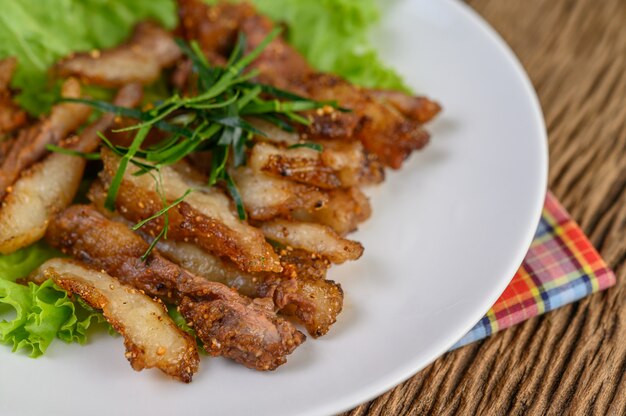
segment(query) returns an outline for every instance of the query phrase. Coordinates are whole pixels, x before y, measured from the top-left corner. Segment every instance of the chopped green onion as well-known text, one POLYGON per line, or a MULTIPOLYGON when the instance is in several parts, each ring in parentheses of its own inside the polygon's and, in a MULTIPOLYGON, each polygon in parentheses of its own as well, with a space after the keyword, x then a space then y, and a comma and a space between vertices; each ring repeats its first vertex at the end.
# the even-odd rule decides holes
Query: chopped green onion
MULTIPOLYGON (((246 149, 251 146, 253 135, 266 136, 264 132, 253 126, 245 117, 253 116, 273 124, 286 131, 295 132, 294 123, 308 125, 311 121, 300 113, 330 106, 338 111, 346 111, 333 102, 319 102, 255 81, 260 72, 257 68, 247 68, 280 33, 281 29, 275 29, 250 52, 246 54, 247 40, 243 34, 239 35, 238 40, 225 67, 212 67, 196 42, 187 43, 177 38, 176 42, 184 54, 190 59, 196 79, 195 89, 198 95, 187 97, 182 93, 154 104, 146 111, 118 106, 104 101, 87 99, 63 99, 63 101, 87 104, 98 110, 137 120, 136 124, 116 130, 122 132, 135 131, 135 135, 130 147, 114 145, 103 134, 99 134, 104 144, 120 157, 118 169, 112 179, 105 203, 106 209, 113 210, 122 180, 129 163, 139 168, 135 175, 152 174, 163 203, 163 209, 137 224, 132 228, 136 230, 158 217, 164 217, 164 226, 142 258, 146 259, 160 238, 166 238, 169 225, 169 210, 181 203, 191 190, 170 204, 163 195, 160 176, 161 167, 171 165, 198 151, 208 151, 212 153, 212 161, 207 186, 213 186, 220 182, 224 183, 237 208, 239 219, 246 220, 246 213, 241 196, 235 183, 228 171, 229 159, 235 168, 246 164, 246 149), (147 147, 142 147, 153 128, 167 134, 162 140, 147 147), (159 178, 153 175, 156 170, 159 178)), ((322 146, 314 143, 298 143, 288 148, 306 147, 322 152, 322 146)), ((97 158, 96 154, 70 153, 89 158, 97 158)), ((67 153, 73 152, 66 149, 62 150, 67 153)))

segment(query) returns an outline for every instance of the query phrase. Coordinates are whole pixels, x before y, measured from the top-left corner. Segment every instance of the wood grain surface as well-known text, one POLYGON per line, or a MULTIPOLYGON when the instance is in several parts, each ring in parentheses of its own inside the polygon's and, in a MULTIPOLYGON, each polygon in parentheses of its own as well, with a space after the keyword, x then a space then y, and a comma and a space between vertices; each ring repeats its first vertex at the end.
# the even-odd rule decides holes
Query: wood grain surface
POLYGON ((499 333, 489 338, 447 354, 406 382, 373 401, 360 406, 345 415, 496 415, 626 415, 626 41, 626 0, 526 0, 522 1, 470 0, 469 4, 500 33, 519 57, 530 76, 540 98, 548 127, 550 151, 550 188, 579 223, 617 275, 617 286, 499 333))

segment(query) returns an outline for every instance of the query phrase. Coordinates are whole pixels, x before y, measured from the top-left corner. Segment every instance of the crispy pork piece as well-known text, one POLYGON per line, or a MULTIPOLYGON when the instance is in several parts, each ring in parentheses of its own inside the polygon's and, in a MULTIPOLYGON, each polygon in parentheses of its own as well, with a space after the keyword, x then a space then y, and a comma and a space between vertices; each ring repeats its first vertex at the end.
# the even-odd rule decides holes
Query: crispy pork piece
POLYGON ((11 148, 15 141, 15 139, 11 137, 3 137, 5 138, 0 138, 0 166, 3 164, 11 148))
MULTIPOLYGON (((312 66, 281 36, 272 41, 263 51, 258 59, 250 66, 261 71, 259 79, 280 88, 289 90, 296 93, 303 93, 307 90, 301 87, 300 83, 303 76, 315 72, 312 66)), ((257 47, 272 31, 276 25, 268 17, 261 15, 256 10, 253 15, 240 17, 239 32, 246 36, 248 52, 257 47)))
POLYGON ((199 357, 195 339, 178 328, 169 316, 165 305, 150 298, 136 289, 120 283, 118 280, 103 272, 94 271, 75 261, 67 259, 51 259, 42 265, 34 275, 33 280, 39 284, 50 278, 60 287, 79 296, 92 307, 102 311, 107 321, 123 336, 126 349, 126 356, 134 370, 139 371, 146 368, 158 368, 166 374, 186 383, 192 382, 192 375, 198 371, 199 357))
MULTIPOLYGON (((160 172, 161 186, 165 197, 170 203, 185 194, 188 189, 196 189, 184 201, 168 211, 169 219, 168 238, 180 241, 191 241, 212 253, 229 258, 244 270, 249 272, 266 271, 281 272, 279 259, 260 231, 239 218, 235 212, 230 200, 221 190, 204 186, 205 182, 192 177, 199 174, 186 165, 181 164, 176 168, 170 166, 162 168, 160 172)), ((139 168, 128 166, 118 193, 116 204, 121 214, 130 221, 138 222, 150 217, 162 210, 164 205, 156 190, 156 182, 150 175, 134 176, 139 168)), ((119 158, 110 151, 105 149, 102 154, 105 167, 102 178, 106 186, 118 169, 119 158)), ((143 229, 156 236, 164 225, 164 217, 160 217, 147 223, 143 229)))
POLYGON ((368 90, 368 92, 381 101, 386 102, 390 104, 405 116, 411 119, 423 124, 428 122, 435 118, 437 114, 441 111, 441 106, 437 103, 424 96, 411 96, 400 91, 382 90, 368 90))
POLYGON ((245 209, 252 220, 265 221, 280 216, 289 216, 293 210, 300 208, 312 211, 321 208, 326 204, 328 197, 317 188, 280 178, 270 176, 262 172, 254 172, 250 167, 241 167, 231 171, 239 190, 245 209))
MULTIPOLYGON (((306 139, 327 139, 360 140, 368 151, 378 156, 382 163, 394 169, 399 168, 412 151, 419 149, 428 142, 429 136, 416 119, 405 116, 393 105, 377 98, 374 93, 351 84, 339 77, 331 74, 317 73, 310 67, 299 53, 279 37, 272 42, 250 68, 260 70, 259 81, 320 101, 335 101, 352 112, 341 112, 328 107, 309 113, 310 126, 300 126, 302 137, 306 139)), ((202 21, 202 17, 214 13, 217 9, 204 5, 197 0, 185 0, 185 7, 180 9, 183 33, 189 39, 197 39, 207 56, 224 54, 223 50, 228 49, 227 44, 233 45, 233 36, 218 48, 214 44, 196 36, 200 26, 207 30, 211 26, 222 27, 221 22, 208 19, 202 21)), ((248 52, 256 47, 271 31, 274 25, 269 19, 256 13, 250 13, 250 6, 240 6, 246 9, 246 13, 233 14, 237 17, 231 20, 232 31, 240 30, 246 37, 248 52)), ((399 101, 395 95, 393 102, 397 105, 399 101)))
POLYGON ((330 261, 323 256, 300 249, 295 249, 292 247, 277 247, 277 253, 279 254, 283 268, 281 274, 285 277, 295 278, 300 277, 305 277, 316 280, 322 280, 326 279, 326 275, 328 270, 332 265, 330 261))
POLYGON ((356 230, 359 224, 367 220, 371 215, 371 207, 368 199, 359 188, 353 187, 348 189, 338 189, 328 192, 328 203, 321 208, 316 210, 307 210, 301 209, 293 211, 292 215, 294 219, 304 222, 313 222, 329 226, 339 235, 344 236, 356 230))
POLYGON ((320 155, 323 164, 333 170, 339 178, 343 187, 348 187, 370 183, 365 173, 367 160, 367 156, 362 144, 357 141, 350 141, 346 142, 336 141, 320 141, 319 143, 324 148, 320 155))
POLYGON ((256 171, 268 173, 275 176, 287 178, 294 181, 318 187, 324 189, 332 189, 339 188, 342 184, 337 174, 329 167, 324 164, 321 158, 320 152, 307 148, 299 148, 289 149, 283 148, 267 143, 258 143, 253 147, 249 163, 250 167, 256 171))
POLYGON ((330 107, 319 115, 313 116, 311 125, 301 127, 303 133, 314 139, 357 139, 362 142, 366 150, 378 156, 385 165, 398 170, 406 158, 415 150, 421 149, 428 143, 429 135, 419 122, 407 118, 390 105, 381 102, 374 97, 366 90, 350 84, 336 75, 316 73, 306 76, 302 82, 307 88, 306 96, 320 101, 329 100, 335 100, 342 106, 350 109, 352 113, 342 113, 330 107), (352 129, 346 129, 344 119, 350 120, 356 116, 360 117, 352 129))
MULTIPOLYGON (((29 170, 25 171, 13 186, 0 207, 0 253, 8 254, 27 246, 43 237, 51 217, 68 206, 76 195, 87 161, 79 157, 57 153, 52 153, 29 170)), ((113 121, 114 116, 106 114, 86 128, 80 135, 69 139, 65 144, 69 147, 84 152, 93 152, 99 144, 98 132, 105 130, 113 121)), ((114 102, 118 105, 131 107, 139 103, 141 91, 137 85, 131 85, 120 90, 114 102)))
MULTIPOLYGON (((429 136, 418 121, 406 117, 393 107, 382 102, 365 89, 353 85, 335 75, 314 72, 299 54, 280 37, 273 41, 253 64, 252 67, 260 70, 259 80, 284 89, 289 90, 319 101, 335 101, 352 111, 347 113, 338 111, 328 107, 310 113, 311 124, 307 126, 300 126, 302 135, 311 139, 359 139, 367 150, 377 155, 386 166, 398 169, 411 152, 421 148, 428 142, 429 136)), ((242 20, 240 29, 247 37, 249 50, 254 48, 273 30, 273 23, 263 16, 255 15, 242 20)))
POLYGON ((249 161, 249 166, 256 171, 265 173, 325 189, 333 189, 361 184, 366 157, 363 147, 360 142, 348 142, 324 141, 319 143, 324 148, 321 152, 305 147, 289 149, 281 147, 268 143, 257 143, 252 149, 249 161))
MULTIPOLYGON (((0 201, 6 196, 7 188, 11 186, 19 176, 21 171, 31 166, 48 153, 45 147, 49 144, 57 144, 85 122, 91 112, 90 108, 86 105, 70 103, 64 103, 54 106, 49 116, 31 127, 22 130, 6 157, 0 169, 0 201)), ((75 98, 80 96, 80 85, 76 79, 69 79, 63 84, 62 96, 75 98)))
POLYGON ((311 336, 318 337, 324 335, 335 321, 342 308, 343 302, 343 291, 337 283, 323 279, 329 263, 316 255, 313 259, 310 253, 296 253, 292 250, 282 250, 281 259, 284 273, 247 273, 240 270, 234 265, 208 253, 193 244, 176 242, 169 240, 162 240, 157 243, 157 248, 162 255, 186 269, 211 281, 219 282, 236 289, 244 295, 255 298, 271 298, 278 310, 285 314, 295 316, 305 327, 311 336))
POLYGON ((178 0, 179 24, 178 32, 188 39, 196 39, 209 61, 218 65, 230 52, 237 39, 238 28, 242 20, 257 13, 254 7, 246 3, 238 4, 232 4, 228 2, 221 2, 210 8, 204 3, 196 0, 178 0))
POLYGON ((17 61, 13 56, 0 61, 0 137, 15 130, 24 125, 27 121, 27 114, 22 110, 13 102, 10 89, 10 82, 16 67, 17 61))
POLYGON ((8 254, 27 246, 40 239, 44 236, 50 217, 59 212, 70 204, 77 192, 85 165, 85 159, 63 154, 55 153, 49 156, 43 161, 37 164, 29 171, 24 173, 14 186, 3 202, 0 209, 0 253, 8 254))
POLYGON ((92 207, 75 205, 55 217, 47 232, 47 241, 53 246, 98 270, 102 269, 111 275, 117 276, 124 283, 171 303, 179 304, 181 313, 196 331, 209 353, 230 358, 250 368, 261 370, 273 370, 286 361, 286 356, 305 340, 305 336, 290 323, 275 315, 271 300, 251 300, 222 284, 208 281, 191 273, 161 256, 158 252, 152 252, 143 262, 141 258, 148 249, 148 244, 125 225, 109 220, 92 207))
POLYGON ((169 32, 154 23, 145 22, 137 25, 131 39, 126 43, 118 47, 100 52, 82 53, 71 56, 60 62, 56 66, 57 73, 63 77, 72 76, 79 77, 83 82, 108 87, 120 87, 126 84, 137 82, 144 85, 151 84, 159 78, 162 69, 172 66, 182 54, 169 32))
POLYGON ((329 227, 319 224, 296 222, 278 219, 268 222, 263 223, 259 226, 268 239, 287 246, 300 249, 323 256, 327 258, 334 263, 339 264, 349 260, 356 260, 363 254, 363 248, 361 244, 355 241, 345 239, 341 237, 329 227))

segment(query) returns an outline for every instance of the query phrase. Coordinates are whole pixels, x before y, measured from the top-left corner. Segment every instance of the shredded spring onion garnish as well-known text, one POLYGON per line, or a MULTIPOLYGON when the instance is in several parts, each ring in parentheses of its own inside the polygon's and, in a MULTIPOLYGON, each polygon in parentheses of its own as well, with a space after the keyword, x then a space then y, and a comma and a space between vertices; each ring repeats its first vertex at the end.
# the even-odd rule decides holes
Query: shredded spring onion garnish
MULTIPOLYGON (((280 33, 280 28, 273 30, 252 52, 245 55, 246 39, 242 33, 225 67, 211 66, 194 40, 189 44, 177 38, 177 44, 192 63, 193 72, 197 79, 197 95, 189 97, 176 93, 169 98, 149 105, 147 111, 117 106, 105 101, 86 99, 66 98, 61 101, 87 104, 101 111, 137 120, 139 123, 116 131, 137 131, 129 147, 114 145, 102 133, 100 136, 104 144, 120 157, 119 167, 110 184, 105 203, 107 209, 114 210, 116 198, 126 169, 130 163, 139 168, 138 175, 152 173, 157 189, 161 189, 159 172, 162 167, 174 164, 195 152, 211 152, 212 160, 207 187, 222 183, 229 192, 236 206, 239 218, 246 219, 246 212, 236 184, 227 171, 227 163, 231 159, 235 168, 246 164, 246 150, 254 135, 266 136, 263 132, 251 125, 245 118, 251 116, 262 119, 287 131, 294 132, 293 123, 308 125, 310 121, 300 113, 329 106, 346 112, 334 102, 319 102, 254 81, 259 70, 244 71, 280 33), (141 146, 153 128, 168 134, 159 143, 146 147, 141 146)), ((135 225, 133 229, 139 229, 148 222, 161 216, 165 219, 163 229, 154 239, 144 258, 150 254, 159 239, 167 237, 168 211, 182 202, 187 195, 194 190, 190 189, 174 202, 163 199, 163 210, 135 225)), ((48 150, 94 158, 94 154, 82 154, 54 146, 48 150)), ((307 142, 293 145, 289 148, 307 147, 318 151, 322 151, 321 145, 307 142)))

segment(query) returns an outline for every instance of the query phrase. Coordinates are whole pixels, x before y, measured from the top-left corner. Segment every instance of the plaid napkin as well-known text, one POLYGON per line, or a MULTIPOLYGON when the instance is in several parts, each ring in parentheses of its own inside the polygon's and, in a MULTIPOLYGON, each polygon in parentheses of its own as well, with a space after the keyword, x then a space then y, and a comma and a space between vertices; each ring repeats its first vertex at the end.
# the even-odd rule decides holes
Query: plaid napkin
POLYGON ((538 315, 578 300, 592 293, 608 288, 616 283, 616 278, 579 227, 570 217, 552 194, 548 192, 539 226, 529 251, 522 265, 508 286, 495 304, 470 332, 455 344, 452 349, 465 345, 538 315))

